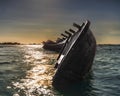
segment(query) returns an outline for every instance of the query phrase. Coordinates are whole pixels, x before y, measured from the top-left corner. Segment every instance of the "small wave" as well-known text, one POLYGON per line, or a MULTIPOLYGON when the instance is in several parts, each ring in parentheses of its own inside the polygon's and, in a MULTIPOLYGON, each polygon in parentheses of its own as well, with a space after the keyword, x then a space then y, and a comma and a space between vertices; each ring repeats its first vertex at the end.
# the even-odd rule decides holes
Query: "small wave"
POLYGON ((17 62, 18 61, 12 60, 14 61, 10 61, 0 62, 0 65, 7 64, 13 64, 17 62))
MULTIPOLYGON (((26 76, 25 78, 20 80, 20 82, 13 82, 13 86, 17 88, 21 91, 24 91, 24 94, 26 94, 26 96, 29 94, 31 96, 33 96, 31 95, 36 96, 32 93, 36 93, 38 95, 45 95, 49 96, 53 95, 52 92, 51 87, 52 89, 51 84, 51 82, 53 74, 54 74, 54 70, 53 66, 49 65, 45 65, 39 64, 41 65, 37 65, 27 72, 26 76), (49 94, 51 95, 48 95, 49 94)), ((19 92, 18 93, 19 95, 19 92)))
POLYGON ((5 64, 10 64, 12 62, 0 62, 0 65, 5 64))

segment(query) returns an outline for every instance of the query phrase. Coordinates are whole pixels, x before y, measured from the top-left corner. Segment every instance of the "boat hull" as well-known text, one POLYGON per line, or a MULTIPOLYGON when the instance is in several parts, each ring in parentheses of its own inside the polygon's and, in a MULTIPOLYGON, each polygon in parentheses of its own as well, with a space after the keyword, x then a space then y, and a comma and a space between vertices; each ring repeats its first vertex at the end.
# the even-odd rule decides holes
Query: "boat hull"
POLYGON ((53 44, 45 44, 44 43, 43 48, 50 51, 60 52, 60 50, 61 50, 65 43, 62 43, 58 44, 60 43, 57 43, 53 44))
POLYGON ((57 70, 53 78, 53 80, 52 84, 54 87, 55 88, 59 90, 63 90, 69 88, 69 86, 76 84, 76 83, 81 81, 81 80, 85 79, 90 72, 93 62, 95 54, 96 48, 96 41, 94 36, 90 29, 89 30, 90 23, 88 20, 81 30, 78 31, 80 32, 76 32, 76 34, 70 38, 70 39, 61 53, 58 59, 57 66, 58 64, 57 70))

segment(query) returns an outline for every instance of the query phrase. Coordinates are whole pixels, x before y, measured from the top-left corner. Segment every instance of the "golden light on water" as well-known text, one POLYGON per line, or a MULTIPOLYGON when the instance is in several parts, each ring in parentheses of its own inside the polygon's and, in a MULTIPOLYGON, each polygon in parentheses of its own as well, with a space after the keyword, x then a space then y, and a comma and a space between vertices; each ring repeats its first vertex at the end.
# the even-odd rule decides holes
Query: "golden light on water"
MULTIPOLYGON (((41 48, 43 46, 39 45, 26 45, 24 49, 25 53, 24 58, 25 58, 24 62, 27 64, 33 65, 32 66, 32 68, 26 72, 26 76, 23 78, 18 82, 13 82, 13 86, 14 84, 15 88, 19 88, 20 90, 24 90, 24 92, 26 95, 27 96, 37 96, 32 94, 34 93, 39 95, 46 94, 52 94, 51 90, 52 86, 51 87, 52 78, 55 72, 54 65, 55 64, 51 65, 50 62, 51 59, 49 58, 53 58, 55 59, 57 55, 58 54, 46 54, 44 53, 43 55, 43 52, 41 48)), ((19 95, 19 92, 18 93, 19 95)))

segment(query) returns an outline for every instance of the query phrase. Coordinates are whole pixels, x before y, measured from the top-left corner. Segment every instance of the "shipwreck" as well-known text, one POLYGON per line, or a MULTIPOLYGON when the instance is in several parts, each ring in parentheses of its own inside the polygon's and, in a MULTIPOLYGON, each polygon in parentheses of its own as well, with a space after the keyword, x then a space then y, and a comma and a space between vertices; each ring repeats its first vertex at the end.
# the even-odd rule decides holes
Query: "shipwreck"
POLYGON ((71 32, 67 32, 65 33, 69 35, 68 36, 64 36, 65 38, 66 39, 59 39, 58 41, 60 40, 60 42, 56 42, 51 41, 45 42, 44 47, 51 44, 52 45, 57 44, 55 45, 59 45, 59 47, 52 46, 51 48, 50 46, 48 47, 54 50, 58 48, 58 50, 61 50, 57 59, 56 66, 55 64, 56 71, 55 75, 54 75, 52 84, 55 89, 62 90, 69 88, 70 85, 73 85, 80 82, 81 80, 85 79, 90 72, 90 71, 92 67, 93 62, 96 50, 96 41, 94 36, 91 30, 90 29, 90 21, 86 21, 86 22, 81 25, 81 26, 75 23, 72 25, 78 29, 76 32, 71 29, 69 31, 71 32))
MULTIPOLYGON (((63 37, 59 38, 59 36, 56 41, 49 40, 45 41, 43 41, 43 48, 50 51, 60 52, 65 44, 68 38, 69 38, 77 32, 73 31, 75 30, 69 29, 69 31, 65 31, 63 34, 62 32, 61 35, 63 37)), ((80 29, 81 26, 82 28, 82 25, 80 26, 78 24, 74 23, 73 25, 77 27, 79 27, 78 30, 80 29)))

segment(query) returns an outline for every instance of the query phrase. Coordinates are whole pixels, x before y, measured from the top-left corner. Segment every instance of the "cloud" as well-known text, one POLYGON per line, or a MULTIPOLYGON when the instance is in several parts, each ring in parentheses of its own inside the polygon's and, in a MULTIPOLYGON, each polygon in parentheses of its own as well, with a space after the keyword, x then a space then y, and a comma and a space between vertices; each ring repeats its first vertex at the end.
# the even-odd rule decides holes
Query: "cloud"
POLYGON ((27 42, 27 39, 34 41, 34 39, 38 41, 41 38, 51 39, 56 37, 65 30, 68 30, 71 26, 72 28, 72 23, 75 22, 80 24, 88 18, 91 22, 91 28, 97 39, 98 43, 102 42, 106 40, 107 41, 111 39, 109 38, 118 38, 120 33, 120 22, 120 12, 119 14, 120 5, 119 7, 120 1, 118 0, 107 0, 102 1, 94 0, 89 1, 87 0, 4 0, 0 1, 0 14, 1 12, 0 19, 0 29, 1 37, 7 38, 7 36, 12 36, 10 37, 11 39, 10 40, 14 39, 14 37, 22 38, 23 41, 23 37, 27 42))

